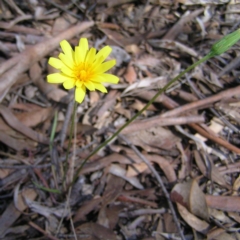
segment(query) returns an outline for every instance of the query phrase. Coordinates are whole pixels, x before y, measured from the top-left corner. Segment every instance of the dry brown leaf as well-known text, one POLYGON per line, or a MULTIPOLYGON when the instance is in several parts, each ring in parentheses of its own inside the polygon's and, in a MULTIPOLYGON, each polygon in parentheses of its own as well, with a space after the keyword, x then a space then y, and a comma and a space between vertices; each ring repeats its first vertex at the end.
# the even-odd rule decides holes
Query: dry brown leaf
POLYGON ((14 129, 28 137, 35 141, 47 144, 49 141, 45 136, 41 134, 36 132, 30 128, 21 123, 12 113, 10 110, 2 105, 0 105, 0 112, 5 121, 14 129))
POLYGON ((43 122, 52 114, 52 107, 48 107, 50 108, 41 108, 37 110, 27 112, 15 113, 15 115, 21 123, 22 122, 25 126, 30 127, 34 127, 43 122))
MULTIPOLYGON (((144 106, 145 108, 146 103, 143 102, 137 99, 135 99, 134 103, 130 105, 130 108, 137 109, 135 110, 140 111, 144 106)), ((148 110, 153 111, 158 111, 158 110, 153 104, 149 106, 148 109, 148 110)), ((144 111, 143 114, 144 115, 146 116, 146 111, 144 111)))
POLYGON ((127 181, 135 187, 139 189, 144 189, 143 185, 142 185, 137 177, 127 177, 126 174, 126 170, 119 165, 115 164, 111 164, 111 166, 109 168, 109 173, 110 173, 123 179, 127 181))
MULTIPOLYGON (((209 168, 207 168, 206 164, 203 158, 198 151, 194 151, 194 155, 196 163, 203 175, 207 177, 211 176, 211 179, 209 180, 212 180, 220 185, 229 188, 227 189, 231 189, 231 185, 230 187, 226 182, 225 179, 216 166, 210 162, 211 165, 211 167, 209 168), (208 171, 211 171, 209 174, 208 171)), ((209 160, 210 161, 210 157, 209 160)))
POLYGON ((142 173, 149 168, 148 167, 143 161, 142 163, 138 163, 130 165, 128 167, 126 175, 128 177, 138 176, 137 175, 142 173))
POLYGON ((125 80, 130 84, 134 83, 137 79, 137 75, 135 70, 131 62, 130 62, 127 67, 126 72, 124 75, 125 80))
POLYGON ((209 220, 209 214, 207 205, 205 200, 205 196, 199 186, 196 180, 193 180, 191 186, 189 198, 189 208, 191 212, 197 216, 198 216, 207 221, 209 220))
POLYGON ((100 197, 96 197, 98 198, 95 198, 85 202, 80 208, 75 211, 75 215, 73 219, 74 223, 78 222, 79 221, 85 221, 86 219, 87 213, 88 215, 91 211, 95 211, 99 210, 100 206, 101 201, 102 203, 102 198, 100 197))
POLYGON ((18 219, 21 214, 22 213, 20 211, 23 211, 27 208, 27 206, 24 202, 24 198, 27 198, 33 200, 36 198, 37 194, 38 193, 34 190, 25 188, 22 192, 18 194, 18 207, 19 211, 15 208, 14 203, 10 203, 0 217, 0 236, 3 238, 5 233, 12 224, 18 219))
POLYGON ((226 213, 220 210, 215 209, 213 208, 209 208, 209 215, 211 215, 211 217, 220 222, 222 223, 220 224, 224 224, 228 225, 229 228, 232 224, 232 227, 235 223, 232 219, 228 217, 226 213))
POLYGON ((136 55, 140 53, 141 51, 139 47, 135 44, 132 44, 125 46, 125 50, 129 53, 135 54, 136 55))
POLYGON ((155 147, 169 150, 175 147, 176 142, 180 141, 180 139, 176 136, 168 129, 158 126, 153 126, 148 129, 144 129, 144 130, 139 129, 139 131, 127 134, 124 134, 129 141, 133 144, 139 146, 140 146, 147 151, 148 151, 148 145, 151 147, 155 147))
POLYGON ((118 223, 119 217, 119 213, 127 206, 125 206, 121 204, 117 203, 116 205, 111 205, 107 208, 106 209, 106 216, 109 221, 109 228, 112 229, 116 228, 116 226, 118 223))
POLYGON ((94 91, 90 91, 89 94, 90 102, 91 106, 98 102, 100 99, 100 94, 99 96, 98 92, 94 91))
POLYGON ((0 169, 0 179, 2 179, 6 177, 10 174, 11 171, 12 173, 12 170, 10 169, 0 169))
POLYGON ((107 217, 107 205, 115 201, 115 200, 121 193, 125 184, 125 180, 115 176, 111 174, 108 174, 107 180, 107 184, 105 190, 103 194, 102 206, 99 212, 98 217, 97 223, 108 228, 110 227, 110 221, 107 217))
POLYGON ((221 240, 235 240, 237 239, 233 236, 235 235, 234 233, 232 237, 230 234, 226 233, 226 230, 221 228, 217 228, 211 231, 211 232, 207 234, 207 239, 210 240, 216 240, 214 239, 221 240))
POLYGON ((189 212, 185 207, 178 203, 176 203, 177 205, 178 211, 181 216, 187 224, 197 231, 202 233, 205 234, 206 234, 210 226, 208 223, 202 220, 201 220, 194 215, 189 212))
POLYGON ((0 141, 13 149, 17 151, 21 151, 25 149, 34 149, 32 148, 36 145, 32 142, 32 145, 30 142, 23 138, 23 136, 15 131, 13 131, 12 135, 14 135, 14 137, 10 136, 10 135, 3 132, 1 132, 0 137, 0 141))
POLYGON ((56 19, 54 22, 52 29, 52 35, 55 36, 63 31, 64 31, 69 28, 72 24, 76 23, 77 19, 72 17, 71 15, 68 15, 66 19, 66 16, 62 16, 57 18, 56 19))
POLYGON ((233 194, 231 195, 236 196, 239 194, 238 191, 240 188, 240 174, 234 182, 233 187, 233 194))
POLYGON ((132 118, 131 117, 131 111, 128 109, 124 108, 120 106, 119 106, 115 108, 115 112, 116 112, 124 116, 128 119, 132 118))
POLYGON ((25 137, 24 135, 18 132, 13 129, 8 125, 7 125, 5 121, 0 117, 0 133, 1 131, 0 137, 0 141, 2 142, 13 149, 17 151, 20 151, 26 149, 32 149, 36 146, 36 142, 34 142, 25 137))
POLYGON ((113 42, 119 46, 123 47, 127 45, 133 44, 137 44, 140 40, 140 38, 136 37, 130 37, 126 38, 125 36, 120 33, 116 31, 104 28, 99 28, 102 32, 108 36, 108 38, 112 40, 113 42))
POLYGON ((152 55, 148 54, 143 55, 141 58, 140 58, 134 61, 134 64, 142 66, 147 66, 153 68, 159 65, 161 61, 159 61, 161 60, 157 58, 152 55))
POLYGON ((108 174, 106 186, 105 190, 103 194, 103 200, 102 204, 106 206, 107 205, 110 203, 114 202, 114 201, 121 193, 123 189, 124 184, 126 183, 125 180, 111 174, 108 174))
POLYGON ((188 176, 189 176, 191 169, 191 165, 190 156, 189 158, 190 154, 189 148, 188 150, 187 148, 186 152, 183 148, 182 142, 180 142, 176 144, 179 151, 180 151, 181 155, 181 166, 179 171, 178 172, 178 178, 180 179, 184 179, 188 176))
POLYGON ((173 164, 171 164, 171 162, 163 157, 159 156, 161 155, 156 155, 150 154, 149 155, 145 155, 145 156, 149 161, 157 163, 162 170, 166 176, 169 182, 172 183, 178 180, 177 179, 176 173, 175 173, 173 164))
POLYGON ((240 197, 236 196, 220 196, 206 195, 206 201, 208 206, 212 208, 220 209, 224 211, 236 212, 240 212, 240 197))
POLYGON ((98 224, 89 222, 90 223, 85 223, 77 227, 75 230, 78 236, 78 239, 81 240, 107 240, 105 239, 112 240, 117 240, 117 238, 113 231, 98 224))
POLYGON ((183 183, 179 183, 175 185, 171 192, 171 197, 172 201, 179 203, 188 209, 193 214, 207 221, 209 220, 209 216, 207 204, 205 198, 205 196, 202 191, 199 187, 198 184, 196 180, 190 180, 190 181, 183 183))

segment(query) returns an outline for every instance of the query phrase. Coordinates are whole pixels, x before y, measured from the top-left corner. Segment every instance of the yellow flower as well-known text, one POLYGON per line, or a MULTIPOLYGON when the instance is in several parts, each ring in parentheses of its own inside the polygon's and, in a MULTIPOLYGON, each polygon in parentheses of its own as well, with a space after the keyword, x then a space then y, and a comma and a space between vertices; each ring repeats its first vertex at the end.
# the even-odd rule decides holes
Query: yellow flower
POLYGON ((61 41, 60 45, 63 51, 64 52, 59 54, 59 59, 51 57, 48 63, 55 68, 62 72, 50 74, 47 77, 47 81, 50 83, 63 83, 64 89, 70 89, 76 86, 75 93, 75 100, 80 103, 82 102, 84 98, 86 93, 86 89, 91 91, 98 90, 106 94, 107 90, 101 83, 118 83, 119 78, 114 75, 106 73, 105 72, 112 68, 116 64, 116 60, 112 60, 104 62, 112 50, 111 47, 107 46, 103 47, 98 53, 95 48, 88 48, 88 42, 86 38, 81 38, 78 46, 76 46, 74 51, 70 45, 66 40, 61 41))

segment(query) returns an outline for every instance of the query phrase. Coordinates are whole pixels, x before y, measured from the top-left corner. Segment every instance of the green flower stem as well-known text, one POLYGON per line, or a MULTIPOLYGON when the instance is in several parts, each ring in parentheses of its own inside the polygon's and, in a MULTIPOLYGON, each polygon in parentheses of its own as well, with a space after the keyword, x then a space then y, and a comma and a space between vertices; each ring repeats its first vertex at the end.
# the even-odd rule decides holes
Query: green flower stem
MULTIPOLYGON (((50 137, 50 144, 49 149, 50 147, 50 154, 52 160, 53 149, 54 139, 56 131, 57 123, 58 115, 58 111, 55 111, 53 123, 53 125, 50 137)), ((55 184, 56 188, 58 186, 57 183, 56 173, 55 169, 56 170, 54 165, 55 164, 51 163, 51 169, 53 176, 53 177, 55 184)))
POLYGON ((214 53, 213 55, 211 51, 210 53, 201 59, 190 66, 185 70, 178 75, 166 84, 163 88, 159 90, 151 100, 135 115, 122 126, 110 137, 101 144, 91 153, 86 157, 81 165, 77 170, 75 175, 73 179, 73 181, 71 185, 76 181, 81 170, 84 165, 87 161, 91 157, 95 154, 102 148, 104 147, 113 139, 127 126, 132 122, 146 110, 157 98, 159 96, 164 92, 176 81, 181 78, 184 74, 188 72, 198 65, 214 56, 214 53))
POLYGON ((58 112, 57 110, 54 115, 53 125, 50 137, 50 153, 52 150, 53 144, 56 131, 57 124, 58 112))
POLYGON ((74 124, 75 117, 78 104, 78 102, 74 101, 74 107, 72 116, 71 120, 71 124, 69 136, 68 146, 66 156, 64 170, 64 184, 66 180, 66 174, 68 169, 67 165, 68 167, 68 159, 71 145, 73 136, 74 124))

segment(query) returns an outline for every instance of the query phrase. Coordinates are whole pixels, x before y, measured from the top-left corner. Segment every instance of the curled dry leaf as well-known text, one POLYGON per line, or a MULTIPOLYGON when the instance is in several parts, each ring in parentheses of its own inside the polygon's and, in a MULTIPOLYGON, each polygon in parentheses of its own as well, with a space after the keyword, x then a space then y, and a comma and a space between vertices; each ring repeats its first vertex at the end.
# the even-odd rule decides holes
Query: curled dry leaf
POLYGON ((72 17, 73 16, 68 15, 66 19, 66 16, 58 17, 54 22, 52 29, 52 35, 54 35, 55 36, 63 31, 64 31, 70 27, 71 27, 72 24, 76 23, 77 19, 72 17))
POLYGON ((36 198, 37 194, 38 193, 34 190, 25 188, 22 192, 18 194, 18 208, 19 210, 16 209, 13 202, 10 203, 0 217, 0 236, 3 237, 5 236, 5 233, 10 226, 18 219, 21 214, 27 207, 24 200, 25 198, 33 200, 36 198))
POLYGON ((127 134, 123 134, 135 145, 140 146, 147 151, 148 151, 148 146, 153 147, 161 148, 170 150, 171 149, 175 146, 176 142, 178 142, 180 139, 176 136, 169 130, 165 128, 158 126, 154 126, 147 129, 139 129, 139 131, 131 133, 131 132, 127 134))
POLYGON ((52 107, 48 107, 50 108, 40 108, 32 111, 24 112, 19 113, 15 114, 19 121, 23 123, 25 126, 30 127, 34 127, 43 122, 51 115, 52 111, 52 107))
POLYGON ((191 213, 207 221, 209 220, 209 216, 207 202, 206 204, 205 196, 199 187, 197 181, 195 180, 191 180, 189 181, 184 183, 180 183, 176 184, 172 190, 171 195, 171 200, 175 202, 180 204, 187 208, 191 213))
POLYGON ((131 62, 130 62, 127 67, 126 72, 124 75, 125 80, 130 84, 134 83, 137 79, 137 75, 135 70, 131 62))
POLYGON ((88 222, 89 223, 85 223, 77 227, 75 230, 78 236, 78 239, 81 240, 97 240, 95 239, 102 240, 107 240, 105 239, 113 240, 117 240, 117 238, 113 231, 100 225, 100 224, 88 222))
POLYGON ((80 208, 75 211, 75 215, 73 219, 74 223, 78 222, 79 221, 86 221, 86 218, 87 214, 91 212, 91 211, 95 211, 99 210, 101 202, 102 202, 102 197, 99 197, 95 198, 85 202, 80 208))
POLYGON ((227 187, 225 188, 232 189, 230 188, 232 187, 227 184, 225 179, 216 166, 211 162, 210 158, 208 158, 208 164, 212 165, 207 167, 206 163, 203 158, 200 154, 199 151, 194 151, 194 155, 197 165, 202 173, 205 177, 211 177, 210 181, 211 180, 217 183, 222 186, 227 187))
POLYGON ((237 179, 235 181, 233 185, 233 194, 231 195, 236 195, 234 196, 238 195, 238 191, 240 188, 240 174, 237 179))
POLYGON ((64 216, 65 217, 68 215, 67 211, 65 211, 64 207, 60 208, 53 208, 45 206, 43 206, 37 202, 34 201, 30 199, 26 199, 26 201, 25 201, 28 206, 33 212, 38 213, 48 218, 52 215, 54 215, 60 218, 64 216))
POLYGON ((122 178, 127 181, 135 187, 139 189, 144 189, 143 185, 140 183, 137 177, 127 177, 126 174, 127 171, 123 168, 116 164, 112 164, 109 169, 109 173, 110 173, 117 176, 122 178))
POLYGON ((172 183, 177 181, 177 178, 176 173, 175 173, 173 164, 170 163, 170 161, 164 158, 159 155, 154 155, 150 154, 152 155, 145 155, 145 157, 149 159, 149 161, 157 163, 162 170, 166 176, 169 182, 172 183))
POLYGON ((114 202, 116 198, 120 195, 126 182, 125 180, 111 174, 108 174, 107 180, 107 184, 105 190, 103 194, 103 199, 101 209, 100 209, 97 221, 99 224, 108 228, 109 228, 110 224, 110 221, 107 216, 107 212, 108 206, 109 204, 114 202))
POLYGON ((148 169, 148 166, 143 162, 141 163, 136 163, 128 166, 128 169, 126 175, 128 177, 138 176, 137 175, 142 173, 143 172, 148 169))
POLYGON ((236 235, 234 233, 232 237, 230 234, 226 233, 226 230, 221 228, 217 228, 215 229, 214 229, 207 234, 207 239, 212 240, 216 239, 219 240, 235 240, 240 238, 235 238, 236 235))
MULTIPOLYGON (((13 149, 17 151, 21 151, 25 149, 32 149, 33 147, 34 146, 29 144, 24 140, 26 139, 20 139, 16 136, 20 135, 15 131, 12 131, 12 136, 3 132, 1 132, 0 137, 0 142, 1 142, 5 144, 13 149)), ((1 123, 1 118, 0 121, 1 123)))
POLYGON ((177 204, 178 211, 181 216, 188 224, 190 226, 197 231, 202 233, 205 234, 206 234, 210 226, 208 223, 202 220, 201 220, 187 210, 187 208, 186 208, 179 203, 175 203, 177 204))
POLYGON ((45 145, 49 141, 45 136, 41 134, 36 132, 30 128, 21 123, 13 114, 10 110, 2 105, 0 107, 0 113, 6 122, 13 128, 19 132, 20 132, 31 139, 38 142, 45 143, 45 145))

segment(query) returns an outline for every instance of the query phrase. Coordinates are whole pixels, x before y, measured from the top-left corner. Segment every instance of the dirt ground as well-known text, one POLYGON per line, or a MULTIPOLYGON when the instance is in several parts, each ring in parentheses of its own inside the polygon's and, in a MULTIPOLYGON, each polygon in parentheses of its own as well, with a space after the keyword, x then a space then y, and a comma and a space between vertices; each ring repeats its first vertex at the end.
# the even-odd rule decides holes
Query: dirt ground
POLYGON ((239 195, 240 181, 240 85, 240 52, 238 43, 222 54, 202 63, 186 73, 169 87, 164 88, 173 78, 203 57, 208 54, 214 43, 240 27, 240 0, 138 0, 92 0, 88 1, 70 0, 0 0, 0 191, 0 239, 44 239, 121 240, 207 239, 228 240, 240 239, 240 199, 239 195), (62 50, 59 43, 66 39, 72 47, 77 46, 80 38, 87 38, 90 46, 99 50, 108 44, 112 49, 109 59, 116 59, 116 64, 110 72, 120 78, 118 83, 105 85, 109 93, 89 90, 83 102, 78 104, 74 115, 74 90, 67 90, 60 84, 49 84, 46 76, 57 71, 47 63, 50 57, 57 57, 62 50), (137 118, 124 128, 122 126, 143 108, 161 88, 165 90, 137 118), (103 143, 120 129, 122 131, 104 146, 103 143))

